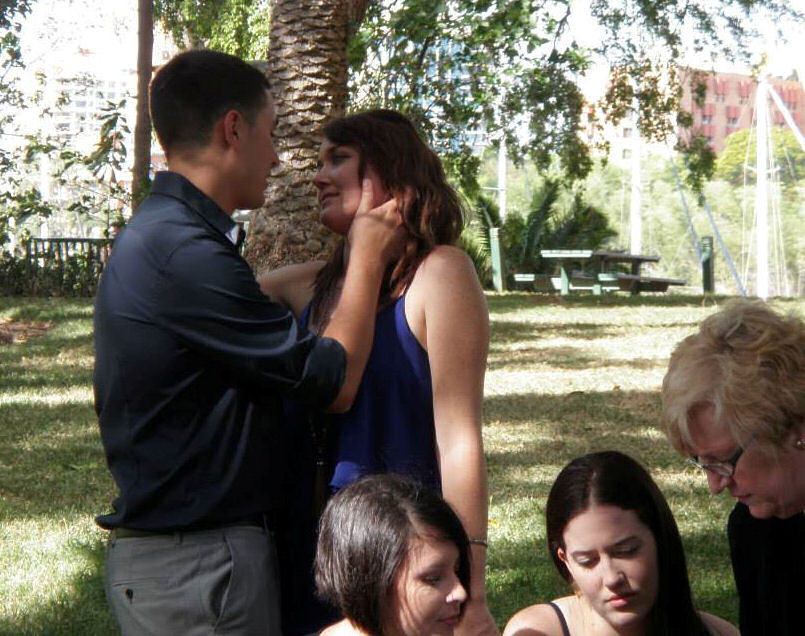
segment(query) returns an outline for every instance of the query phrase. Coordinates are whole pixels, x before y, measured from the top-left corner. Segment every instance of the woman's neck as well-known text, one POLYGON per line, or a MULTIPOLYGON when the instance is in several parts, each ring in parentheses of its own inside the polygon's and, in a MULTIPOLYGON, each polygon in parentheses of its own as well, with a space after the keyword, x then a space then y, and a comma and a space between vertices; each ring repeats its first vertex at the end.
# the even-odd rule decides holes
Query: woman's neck
POLYGON ((564 597, 568 602, 564 605, 570 609, 566 617, 571 634, 582 634, 594 636, 647 636, 647 619, 627 625, 618 627, 612 625, 596 612, 584 596, 578 595, 571 597, 564 597))
POLYGON ((369 635, 346 618, 338 622, 327 627, 321 632, 321 636, 367 636, 369 635))

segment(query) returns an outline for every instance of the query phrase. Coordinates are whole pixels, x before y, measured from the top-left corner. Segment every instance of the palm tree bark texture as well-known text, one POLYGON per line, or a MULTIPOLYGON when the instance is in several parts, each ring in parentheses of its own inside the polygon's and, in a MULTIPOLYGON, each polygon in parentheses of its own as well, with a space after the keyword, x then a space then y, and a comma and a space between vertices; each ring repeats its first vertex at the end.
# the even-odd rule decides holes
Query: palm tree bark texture
POLYGON ((330 120, 345 113, 347 91, 346 49, 348 38, 364 13, 369 0, 273 0, 268 69, 278 120, 275 136, 281 164, 269 181, 265 206, 252 214, 246 257, 256 272, 269 268, 326 257, 331 243, 330 233, 319 223, 316 191, 313 183, 323 126, 330 120))

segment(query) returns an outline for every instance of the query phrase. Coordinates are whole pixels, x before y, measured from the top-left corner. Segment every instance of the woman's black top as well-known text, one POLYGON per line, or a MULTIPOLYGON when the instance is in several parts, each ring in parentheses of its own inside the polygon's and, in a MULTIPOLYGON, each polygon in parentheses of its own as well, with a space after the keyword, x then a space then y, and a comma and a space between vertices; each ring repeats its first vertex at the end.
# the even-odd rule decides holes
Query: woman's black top
POLYGON ((570 636, 569 628, 563 613, 559 607, 553 602, 547 603, 553 608, 557 615, 561 624, 563 636, 570 636))
POLYGON ((788 519, 755 519, 744 504, 737 503, 730 515, 728 525, 728 534, 734 575, 739 598, 740 614, 740 631, 743 636, 797 634, 802 632, 805 621, 805 515, 800 513, 788 519))

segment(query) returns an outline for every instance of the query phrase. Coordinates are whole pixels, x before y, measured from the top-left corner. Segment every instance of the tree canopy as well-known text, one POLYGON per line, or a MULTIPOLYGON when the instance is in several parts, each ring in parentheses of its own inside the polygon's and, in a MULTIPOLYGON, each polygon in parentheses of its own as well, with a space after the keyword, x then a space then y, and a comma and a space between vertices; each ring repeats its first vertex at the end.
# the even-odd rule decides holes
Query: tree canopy
MULTIPOLYGON (((579 129, 598 130, 604 121, 616 123, 637 108, 641 135, 650 140, 663 140, 692 119, 680 107, 681 90, 675 64, 687 52, 708 52, 732 59, 744 49, 736 45, 752 34, 758 12, 790 19, 804 16, 785 0, 558 0, 373 0, 349 41, 350 109, 382 106, 399 109, 411 116, 444 158, 450 171, 470 193, 474 190, 478 164, 473 148, 484 134, 484 142, 504 140, 514 160, 531 159, 544 168, 557 159, 570 180, 584 176, 591 168, 591 140, 580 137, 579 129), (606 60, 612 71, 606 94, 597 104, 587 104, 579 83, 595 60, 606 60), (586 10, 604 33, 600 42, 575 41, 569 27, 573 19, 586 10)), ((269 0, 155 0, 155 15, 183 46, 201 44, 251 59, 265 58, 270 11, 269 0)), ((679 150, 688 155, 695 185, 711 175, 713 162, 707 145, 692 137, 679 143, 679 150)))
MULTIPOLYGON (((747 179, 754 181, 756 149, 756 136, 753 130, 749 129, 733 133, 726 138, 725 148, 717 159, 715 177, 736 184, 743 183, 748 168, 750 174, 747 179)), ((793 184, 805 177, 805 152, 792 131, 788 129, 773 128, 771 132, 772 150, 771 155, 776 165, 778 178, 782 184, 793 184)))
POLYGON ((172 36, 175 42, 183 48, 193 48, 203 46, 235 55, 244 59, 264 60, 267 54, 270 23, 269 0, 207 0, 203 2, 196 0, 154 0, 154 16, 172 36))

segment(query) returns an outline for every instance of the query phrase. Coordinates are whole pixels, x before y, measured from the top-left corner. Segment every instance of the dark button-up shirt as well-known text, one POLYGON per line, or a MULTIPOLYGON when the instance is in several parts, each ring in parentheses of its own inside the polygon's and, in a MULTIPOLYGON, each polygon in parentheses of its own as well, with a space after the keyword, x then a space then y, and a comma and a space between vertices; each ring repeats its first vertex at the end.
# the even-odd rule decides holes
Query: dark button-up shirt
POLYGON ((234 223, 214 202, 177 173, 157 173, 151 192, 117 240, 99 285, 94 316, 96 358, 94 376, 95 400, 107 462, 120 491, 112 513, 98 517, 99 525, 161 531, 207 527, 239 521, 276 508, 283 490, 284 446, 279 396, 291 394, 321 408, 336 397, 344 377, 345 353, 338 341, 317 337, 298 327, 291 313, 263 295, 249 267, 227 236, 234 223))

